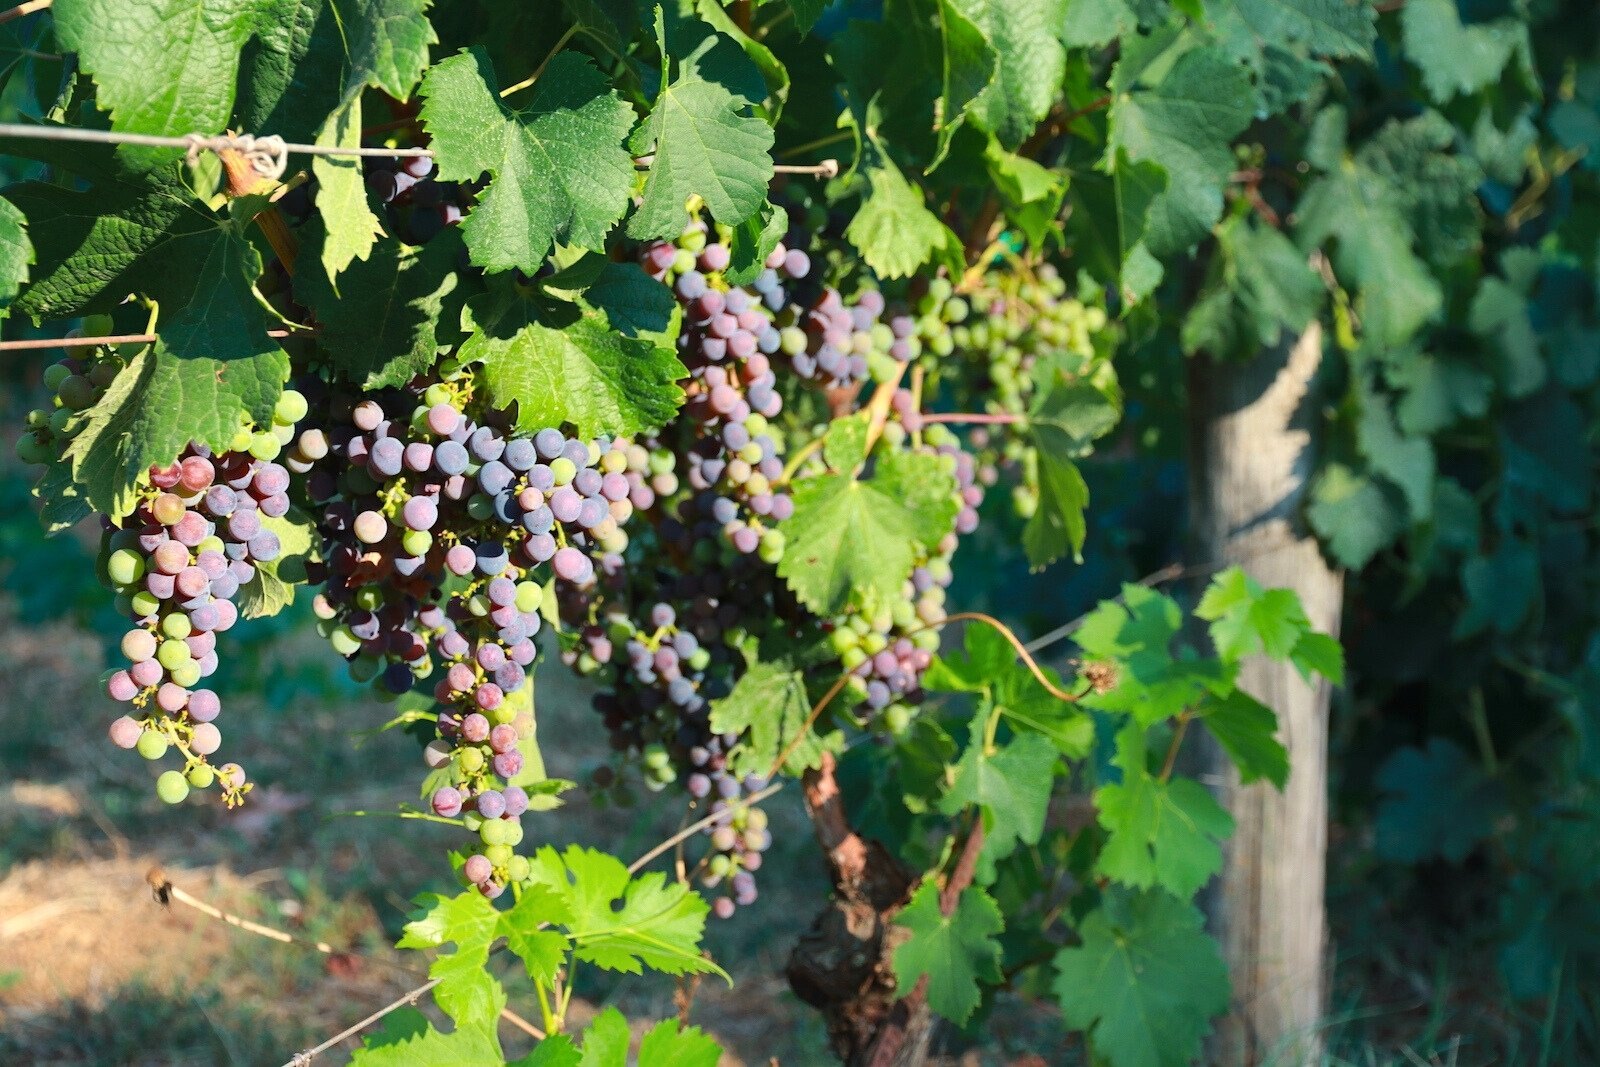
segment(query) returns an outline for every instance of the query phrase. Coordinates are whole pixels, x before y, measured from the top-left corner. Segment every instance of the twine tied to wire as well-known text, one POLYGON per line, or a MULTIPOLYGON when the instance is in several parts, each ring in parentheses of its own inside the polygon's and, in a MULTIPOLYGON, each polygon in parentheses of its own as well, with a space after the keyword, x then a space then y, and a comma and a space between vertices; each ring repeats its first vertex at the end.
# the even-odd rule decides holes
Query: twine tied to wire
POLYGON ((234 151, 242 155, 259 176, 274 181, 280 180, 288 166, 288 146, 283 137, 276 135, 255 136, 250 134, 208 136, 198 133, 190 133, 182 138, 187 147, 186 161, 192 167, 197 165, 201 151, 211 151, 219 154, 224 151, 234 151))

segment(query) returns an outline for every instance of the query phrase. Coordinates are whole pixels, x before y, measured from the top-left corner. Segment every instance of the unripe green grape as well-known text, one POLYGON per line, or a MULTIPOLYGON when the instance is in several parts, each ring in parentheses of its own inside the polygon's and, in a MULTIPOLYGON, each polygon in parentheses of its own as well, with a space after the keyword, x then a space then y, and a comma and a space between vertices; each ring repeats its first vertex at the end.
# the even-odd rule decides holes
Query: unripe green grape
POLYGON ((148 760, 154 761, 160 759, 168 751, 169 741, 165 734, 155 730, 147 730, 140 737, 136 745, 136 749, 141 756, 148 760))
POLYGON ((708 872, 712 877, 720 880, 727 877, 733 869, 733 865, 729 856, 724 853, 719 853, 711 857, 707 866, 708 872))
POLYGON ((107 568, 108 574, 114 582, 125 585, 134 582, 144 576, 146 564, 139 554, 125 548, 113 552, 109 558, 107 568))
POLYGON ((524 830, 520 822, 513 819, 493 820, 502 824, 503 843, 514 848, 521 843, 524 838, 524 830))
POLYGON ((531 866, 529 861, 525 856, 515 855, 506 864, 508 880, 515 882, 524 882, 531 876, 531 866))
POLYGON ((504 702, 497 707, 485 713, 492 725, 510 724, 515 723, 518 713, 508 702, 504 702))
POLYGON ((174 639, 169 639, 162 642, 157 650, 156 657, 159 663, 168 670, 172 671, 190 661, 191 655, 188 647, 182 640, 174 639))
POLYGON ((186 799, 190 791, 190 785, 182 773, 175 770, 170 770, 163 773, 158 777, 156 787, 157 794, 161 800, 169 804, 178 804, 186 799))
POLYGON ((359 588, 356 592, 353 599, 358 607, 368 612, 377 611, 384 604, 384 596, 380 587, 373 585, 367 585, 359 588))
POLYGON ((352 656, 361 649, 361 642, 351 631, 348 626, 341 626, 334 630, 330 637, 330 642, 335 652, 342 656, 352 656))
POLYGON ((466 747, 459 752, 457 758, 458 764, 462 770, 469 774, 475 774, 485 766, 485 759, 481 750, 475 747, 466 747))
POLYGON ((493 609, 493 605, 484 593, 475 593, 467 599, 466 604, 468 610, 474 617, 481 618, 487 617, 493 609))
POLYGON ((883 713, 883 720, 888 730, 895 735, 903 734, 910 725, 911 717, 911 711, 905 704, 896 703, 888 706, 883 713))
POLYGON ((486 821, 481 815, 474 811, 467 811, 462 816, 465 827, 470 832, 477 833, 486 821))
POLYGON ((165 616, 161 621, 160 627, 162 632, 166 637, 180 641, 190 636, 192 632, 192 623, 186 615, 180 612, 174 612, 165 616))
POLYGON ((859 647, 845 650, 840 656, 841 664, 846 671, 852 671, 866 661, 870 655, 863 649, 859 647))
POLYGON ((427 531, 417 530, 408 530, 402 535, 401 542, 402 547, 409 556, 421 556, 427 553, 431 546, 433 541, 432 535, 427 531))
POLYGON ((351 678, 358 683, 365 684, 376 678, 383 669, 383 660, 378 656, 363 652, 348 662, 348 672, 351 678))
POLYGON ((69 409, 64 407, 56 409, 51 415, 49 422, 49 429, 57 438, 65 438, 69 436, 69 424, 74 413, 69 409))
POLYGON ((484 494, 475 494, 468 500, 467 507, 468 515, 476 521, 487 521, 494 513, 494 508, 492 500, 484 494))
POLYGON ((484 848, 484 854, 496 868, 504 868, 514 856, 511 846, 506 844, 494 844, 484 848))
POLYGON ((215 781, 215 772, 208 764, 195 764, 186 773, 187 782, 193 787, 199 789, 209 788, 215 781))
POLYGON ((504 820, 496 818, 497 819, 486 819, 479 828, 478 835, 485 845, 493 845, 508 844, 505 835, 505 830, 510 824, 504 820))
POLYGON ((875 655, 886 648, 888 643, 886 635, 880 632, 874 631, 866 634, 861 643, 860 650, 867 655, 875 655))
POLYGON ((269 432, 257 432, 251 435, 248 450, 252 456, 265 462, 269 462, 276 459, 281 452, 283 443, 279 441, 275 435, 269 432))
POLYGON ((146 590, 142 590, 133 594, 130 599, 130 608, 131 614, 142 618, 156 613, 160 609, 161 601, 146 590))
POLYGON ((532 612, 537 611, 543 600, 543 588, 533 581, 524 581, 517 584, 515 604, 518 610, 522 612, 532 612))
POLYGON ((852 628, 848 626, 839 626, 834 629, 829 636, 829 641, 835 652, 842 653, 859 645, 861 636, 852 628))
POLYGON ((51 392, 56 392, 61 388, 62 384, 72 373, 68 367, 61 363, 55 363, 45 368, 42 376, 44 384, 51 392))
POLYGON ((280 395, 273 411, 273 421, 280 424, 292 425, 304 419, 308 411, 308 403, 303 395, 292 389, 285 389, 280 395))
POLYGON ((692 671, 703 671, 709 666, 711 658, 709 650, 701 646, 686 659, 692 671))
POLYGON ((200 665, 191 659, 170 671, 170 677, 175 684, 187 688, 192 688, 200 682, 201 674, 200 665))

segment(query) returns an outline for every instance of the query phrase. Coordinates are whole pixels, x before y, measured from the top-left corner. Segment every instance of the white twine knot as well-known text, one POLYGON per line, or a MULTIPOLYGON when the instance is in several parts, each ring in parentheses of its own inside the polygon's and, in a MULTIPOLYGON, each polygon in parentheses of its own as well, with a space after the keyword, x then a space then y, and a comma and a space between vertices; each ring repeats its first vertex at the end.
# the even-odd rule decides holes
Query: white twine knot
POLYGON ((186 160, 190 166, 197 165, 200 152, 207 151, 219 153, 225 150, 236 151, 243 155, 257 175, 275 181, 279 180, 287 169, 288 151, 286 142, 280 135, 255 136, 250 134, 209 136, 198 133, 190 133, 183 138, 187 145, 186 160))

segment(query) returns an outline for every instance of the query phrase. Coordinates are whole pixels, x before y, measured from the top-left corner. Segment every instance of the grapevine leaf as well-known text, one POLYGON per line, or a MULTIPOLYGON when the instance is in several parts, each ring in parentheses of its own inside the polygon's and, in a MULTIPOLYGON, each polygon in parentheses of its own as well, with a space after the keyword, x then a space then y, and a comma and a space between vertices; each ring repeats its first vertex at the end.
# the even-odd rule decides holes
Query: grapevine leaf
POLYGON ((1421 69, 1425 88, 1436 102, 1444 104, 1458 95, 1470 94, 1498 82, 1506 65, 1515 57, 1529 70, 1532 66, 1526 21, 1515 15, 1465 25, 1455 0, 1420 0, 1408 4, 1399 12, 1406 56, 1421 69))
POLYGON ((213 228, 211 232, 173 241, 161 254, 165 270, 155 344, 137 354, 119 374, 96 405, 78 417, 80 429, 67 451, 75 477, 94 509, 118 518, 132 510, 135 481, 149 466, 169 464, 193 441, 224 452, 245 420, 266 426, 289 373, 289 358, 266 333, 273 316, 252 291, 251 282, 261 271, 256 249, 231 231, 213 228))
POLYGON ((951 916, 941 914, 939 886, 926 878, 894 920, 896 925, 907 928, 912 935, 894 948, 892 963, 899 989, 911 989, 921 977, 928 977, 927 1004, 935 1013, 963 1026, 981 1000, 980 983, 998 984, 1003 978, 1001 968, 1002 948, 996 937, 1004 928, 1004 920, 997 904, 981 887, 969 886, 961 892, 951 916))
POLYGON ((405 926, 399 948, 435 948, 454 941, 457 950, 436 956, 428 974, 439 981, 433 992, 438 1005, 461 1027, 492 1025, 506 1004, 505 992, 487 968, 490 945, 500 933, 501 913, 480 893, 470 889, 453 897, 425 893, 418 901, 423 911, 405 926))
POLYGON ((1310 682, 1312 674, 1318 675, 1334 685, 1342 685, 1344 678, 1344 663, 1343 648, 1336 639, 1328 634, 1310 631, 1303 634, 1290 653, 1290 659, 1304 679, 1310 682))
POLYGON ((1166 0, 1071 0, 1067 3, 1061 33, 1063 42, 1070 47, 1097 47, 1108 43, 1116 38, 1131 35, 1141 28, 1157 25, 1166 21, 1171 10, 1166 0))
POLYGON ((998 631, 989 626, 972 623, 963 627, 963 651, 938 655, 924 675, 923 686, 934 691, 959 692, 990 692, 1000 678, 1017 666, 1015 652, 998 631))
POLYGON ((182 181, 178 163, 141 169, 128 154, 91 147, 63 159, 45 158, 91 183, 89 188, 80 190, 30 182, 7 189, 7 198, 24 213, 39 265, 13 307, 36 320, 111 311, 131 293, 144 293, 158 299, 170 286, 183 284, 179 275, 193 275, 192 267, 173 252, 193 249, 192 240, 214 237, 218 223, 214 216, 200 209, 182 181))
POLYGON ((261 526, 278 537, 281 547, 280 555, 270 561, 254 563, 254 577, 240 588, 236 601, 240 616, 245 619, 268 617, 277 614, 294 601, 297 587, 309 581, 306 564, 314 555, 318 541, 312 520, 297 509, 292 508, 281 517, 261 516, 261 526))
POLYGON ((1150 208, 1160 199, 1169 184, 1166 172, 1154 162, 1133 162, 1124 151, 1118 151, 1112 178, 1122 294, 1129 303, 1134 303, 1152 293, 1163 275, 1162 265, 1152 254, 1145 240, 1150 208))
POLYGON ((438 40, 425 15, 432 0, 333 0, 348 46, 344 91, 346 99, 353 99, 363 86, 372 86, 398 100, 408 100, 428 64, 430 46, 438 40))
POLYGON ((93 510, 81 489, 73 479, 70 461, 59 459, 49 465, 32 489, 31 495, 39 503, 41 524, 49 535, 71 527, 93 514, 93 510))
POLYGON ((568 1034, 550 1034, 536 1045, 525 1057, 508 1063, 505 1067, 582 1067, 581 1054, 568 1034))
POLYGON ((52 8, 55 32, 64 49, 75 52, 98 86, 97 104, 111 113, 115 130, 179 137, 190 132, 216 134, 225 127, 233 107, 240 54, 249 38, 268 25, 274 0, 229 0, 224 4, 201 0, 147 0, 137 5, 121 0, 59 0, 52 8))
POLYGON ((1258 652, 1280 660, 1288 657, 1310 625, 1297 595, 1290 589, 1265 589, 1236 565, 1217 575, 1208 586, 1195 610, 1196 616, 1209 622, 1211 635, 1219 653, 1226 660, 1237 660, 1258 652))
POLYGON ((473 262, 493 273, 519 268, 532 275, 556 241, 598 249, 626 209, 633 182, 633 163, 624 145, 634 113, 587 58, 567 50, 552 58, 521 109, 512 110, 498 99, 493 66, 480 48, 434 64, 423 80, 422 122, 430 133, 440 179, 471 183, 487 172, 492 178, 462 226, 473 262))
POLYGON ((972 804, 980 807, 986 831, 979 859, 979 880, 993 881, 995 862, 1011 854, 1019 844, 1036 845, 1042 832, 1053 780, 1052 770, 1058 754, 1048 739, 1033 733, 1021 733, 1003 747, 991 752, 985 742, 981 716, 973 723, 973 736, 955 769, 954 781, 939 803, 939 811, 952 816, 972 804))
POLYGON ((1089 1032, 1092 1048, 1112 1067, 1186 1067, 1197 1054, 1210 1019, 1228 1008, 1229 977, 1213 940, 1204 932, 1202 916, 1192 905, 1159 891, 1111 894, 1078 925, 1080 944, 1063 949, 1055 958, 1056 979, 1052 986, 1068 1026, 1089 1032))
MULTIPOLYGON (((384 233, 368 203, 363 171, 359 159, 350 157, 316 156, 312 162, 312 170, 318 184, 317 207, 325 227, 321 253, 321 263, 328 278, 334 279, 356 259, 366 260, 371 253, 376 239, 384 233)), ((332 116, 319 134, 316 144, 349 147, 360 146, 361 106, 358 98, 332 116)))
MULTIPOLYGON (((1287 750, 1277 738, 1278 719, 1273 711, 1241 690, 1235 690, 1223 698, 1202 704, 1200 720, 1216 739, 1239 770, 1241 782, 1247 784, 1264 778, 1281 790, 1287 781, 1290 769, 1287 750)), ((1312 638, 1322 638, 1338 647, 1327 635, 1309 634, 1312 638)))
MULTIPOLYGON (((1145 240, 1154 256, 1164 256, 1183 251, 1205 235, 1222 214, 1223 189, 1234 163, 1228 144, 1251 122, 1255 95, 1245 70, 1218 47, 1202 47, 1184 53, 1153 84, 1128 86, 1111 104, 1106 160, 1109 170, 1119 166, 1122 152, 1132 162, 1150 161, 1166 171, 1168 186, 1150 205, 1145 240)), ((1132 83, 1150 72, 1121 69, 1134 58, 1125 55, 1112 81, 1132 83)))
POLYGON ((1533 326, 1529 300, 1515 285, 1497 276, 1483 278, 1474 296, 1469 313, 1468 324, 1472 331, 1490 342, 1499 357, 1495 371, 1508 396, 1519 398, 1535 393, 1546 381, 1546 367, 1540 352, 1538 335, 1533 326))
POLYGON ((1312 501, 1306 512, 1308 521, 1334 559, 1344 566, 1359 569, 1403 532, 1406 526, 1404 503, 1397 491, 1346 465, 1335 463, 1324 469, 1313 484, 1311 494, 1312 501))
POLYGON ((549 986, 563 964, 569 945, 567 938, 556 930, 540 928, 544 924, 563 925, 572 921, 571 913, 560 896, 548 887, 536 884, 525 887, 515 905, 500 915, 497 932, 506 938, 506 947, 522 961, 528 977, 536 983, 549 986))
POLYGON ((1065 0, 954 0, 954 5, 989 39, 996 55, 993 78, 971 104, 971 113, 983 128, 994 133, 1005 146, 1014 148, 1027 138, 1052 105, 1061 86, 1065 68, 1065 50, 1055 31, 1064 18, 1065 0))
MULTIPOLYGON (((768 47, 745 32, 729 16, 718 0, 696 0, 695 9, 708 26, 738 44, 760 73, 766 87, 770 104, 769 112, 775 126, 790 92, 790 77, 784 65, 768 47)), ((759 99, 750 102, 762 103, 759 99)))
MULTIPOLYGON (((666 1019, 658 1023, 645 1035, 640 1044, 638 1063, 664 1067, 716 1067, 722 1055, 722 1049, 712 1038, 693 1025, 680 1028, 676 1020, 666 1019)), ((605 1067, 627 1067, 626 1057, 622 1056, 606 1063, 605 1067)))
POLYGON ((620 1011, 614 1007, 607 1009, 595 1017, 583 1034, 583 1045, 581 1059, 577 1061, 577 1067, 626 1067, 631 1036, 627 1021, 620 1011))
POLYGON ((489 400, 499 409, 516 405, 516 426, 526 432, 570 422, 581 435, 630 434, 667 424, 682 403, 683 391, 675 383, 687 373, 672 350, 615 331, 601 312, 583 312, 564 326, 550 322, 551 312, 520 296, 511 286, 501 285, 469 302, 463 319, 471 334, 457 354, 463 363, 482 361, 489 400))
POLYGON ((960 239, 924 204, 922 193, 905 178, 897 166, 885 156, 877 155, 875 164, 865 168, 867 187, 865 198, 845 231, 845 237, 859 252, 863 261, 882 278, 909 277, 929 261, 944 262, 960 258, 960 239))
MULTIPOLYGON (((717 82, 703 78, 695 63, 716 43, 714 34, 681 64, 676 79, 664 83, 649 118, 635 131, 629 146, 636 156, 654 153, 639 209, 627 228, 633 238, 669 237, 680 233, 687 220, 686 201, 698 194, 717 223, 735 226, 756 213, 766 199, 766 190, 773 173, 770 153, 774 136, 771 125, 748 113, 748 103, 717 82)), ((658 10, 658 36, 665 38, 658 10)))
POLYGON ((1396 750, 1378 771, 1377 785, 1382 794, 1375 824, 1375 846, 1379 856, 1404 863, 1417 863, 1436 856, 1458 864, 1490 833, 1503 805, 1502 791, 1458 745, 1442 737, 1433 737, 1424 748, 1407 747, 1396 750))
POLYGON ((1121 418, 1121 398, 1115 387, 1086 379, 1058 376, 1036 395, 1026 423, 1038 455, 1039 504, 1023 531, 1023 543, 1031 565, 1039 568, 1070 552, 1078 559, 1086 534, 1084 512, 1089 500, 1088 487, 1071 458, 1084 454, 1092 441, 1110 431, 1121 418))
POLYGON ((1181 777, 1162 782, 1147 770, 1144 730, 1137 722, 1130 722, 1118 733, 1116 764, 1122 771, 1121 782, 1102 786, 1094 795, 1099 821, 1109 835, 1096 863, 1096 871, 1123 884, 1143 888, 1158 885, 1187 900, 1221 867, 1220 841, 1233 831, 1233 820, 1200 783, 1181 777))
POLYGON ((794 514, 782 524, 788 546, 777 570, 800 600, 821 616, 835 614, 854 599, 869 609, 896 600, 915 563, 918 547, 932 548, 952 529, 957 509, 953 478, 933 456, 911 453, 893 453, 880 458, 873 478, 858 481, 848 474, 828 474, 802 480, 794 487, 794 514))
POLYGON ((797 775, 820 764, 823 746, 807 724, 811 707, 802 672, 788 658, 760 659, 754 647, 745 647, 748 667, 727 696, 711 703, 711 728, 718 733, 741 733, 741 740, 730 756, 731 769, 737 776, 766 775, 779 753, 801 736, 782 769, 797 775))
POLYGON ((669 288, 651 277, 636 263, 616 263, 597 253, 584 253, 580 258, 561 271, 544 280, 543 291, 568 297, 605 314, 611 326, 629 337, 649 340, 664 348, 672 348, 676 341, 681 311, 669 288))
MULTIPOLYGON (((418 1009, 406 1007, 389 1014, 381 1031, 366 1038, 362 1046, 350 1059, 351 1067, 435 1067, 444 1063, 479 1064, 501 1063, 503 1056, 493 1022, 469 1026, 459 1026, 450 1033, 440 1032, 418 1009)), ((555 1067, 554 1061, 540 1061, 540 1067, 555 1067)), ((552 1041, 565 1041, 564 1035, 554 1035, 552 1041)))
POLYGON ((1406 435, 1400 431, 1387 399, 1370 388, 1361 388, 1361 410, 1356 429, 1358 449, 1372 472, 1383 477, 1402 492, 1413 522, 1428 522, 1431 518, 1436 468, 1433 444, 1428 438, 1406 435))
POLYGON ((30 265, 36 262, 34 250, 26 231, 27 221, 21 210, 7 200, 0 198, 0 321, 7 316, 12 301, 28 278, 30 265))
POLYGON ((1294 40, 1314 54, 1342 58, 1370 57, 1375 31, 1374 25, 1375 13, 1369 2, 1358 0, 1234 0, 1238 15, 1260 40, 1282 44, 1294 40))
POLYGON ((795 23, 801 34, 809 34, 817 21, 830 4, 830 0, 784 0, 793 14, 795 23))
POLYGON ((318 340, 341 376, 368 389, 399 386, 432 367, 442 344, 438 327, 446 301, 459 284, 456 264, 459 242, 449 233, 416 250, 392 240, 381 241, 365 260, 350 262, 335 286, 333 276, 318 267, 327 262, 326 236, 319 227, 310 227, 294 282, 296 299, 315 312, 320 325, 318 340))
POLYGON ((1182 612, 1173 600, 1140 585, 1123 585, 1121 597, 1123 604, 1108 600, 1092 611, 1072 637, 1091 659, 1114 665, 1117 684, 1108 692, 1092 692, 1080 700, 1081 705, 1102 710, 1130 714, 1141 726, 1148 726, 1189 709, 1208 692, 1222 696, 1233 687, 1233 672, 1219 661, 1200 659, 1189 653, 1175 659, 1170 646, 1181 625, 1182 612))
MULTIPOLYGON (((935 113, 939 133, 937 150, 929 166, 930 170, 939 166, 946 156, 952 139, 981 95, 990 87, 996 73, 998 55, 984 30, 979 28, 954 0, 934 0, 933 7, 936 16, 942 63, 942 91, 935 113)), ((1008 6, 1018 0, 1008 0, 1008 6)))
POLYGON ((734 228, 730 246, 730 263, 723 273, 724 277, 730 284, 745 285, 755 280, 764 268, 766 259, 775 249, 787 231, 789 220, 784 207, 767 203, 759 211, 734 228))
POLYGON ((1205 351, 1217 357, 1246 356, 1278 344, 1286 331, 1297 334, 1318 315, 1326 289, 1309 265, 1306 254, 1277 229, 1245 220, 1228 220, 1217 227, 1218 255, 1213 261, 1210 282, 1215 288, 1185 320, 1182 339, 1185 353, 1205 351))
POLYGON ((709 905, 683 883, 668 883, 659 871, 632 878, 621 861, 603 853, 573 845, 560 854, 547 845, 537 853, 533 877, 549 886, 569 907, 573 916, 567 928, 577 957, 608 970, 637 974, 646 966, 669 974, 712 973, 728 978, 723 970, 700 954, 699 946, 709 905))
POLYGON ((1379 343, 1400 345, 1440 310, 1443 298, 1440 286, 1412 250, 1413 233, 1388 184, 1364 168, 1343 168, 1320 179, 1303 197, 1299 210, 1299 241, 1304 248, 1316 247, 1332 236, 1339 242, 1332 258, 1339 272, 1360 287, 1362 326, 1379 343))

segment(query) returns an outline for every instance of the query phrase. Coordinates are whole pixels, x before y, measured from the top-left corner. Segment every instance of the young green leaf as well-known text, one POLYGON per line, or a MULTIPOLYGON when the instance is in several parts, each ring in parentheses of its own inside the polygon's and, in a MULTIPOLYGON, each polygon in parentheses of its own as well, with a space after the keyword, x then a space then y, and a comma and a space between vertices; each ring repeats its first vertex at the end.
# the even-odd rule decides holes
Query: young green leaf
MULTIPOLYGON (((715 1041, 696 1027, 690 1026, 680 1027, 674 1019, 665 1019, 655 1025, 641 1040, 637 1063, 673 1067, 716 1067, 721 1058, 723 1050, 715 1041)), ((628 1067, 625 1055, 605 1063, 602 1067, 628 1067)))
POLYGON ((499 934, 501 914, 482 894, 470 889, 451 898, 429 893, 418 899, 424 911, 407 925, 397 946, 404 948, 435 948, 454 942, 456 951, 438 955, 429 969, 429 976, 439 980, 433 992, 438 1005, 461 1027, 491 1026, 507 1002, 503 988, 487 969, 489 947, 499 934))
POLYGON ((516 408, 516 426, 528 433, 543 427, 571 423, 583 435, 635 433, 665 425, 681 406, 684 391, 675 383, 687 373, 673 350, 614 330, 603 313, 586 312, 568 322, 503 283, 469 302, 464 319, 471 334, 457 352, 462 363, 481 362, 490 403, 501 409, 516 408))
POLYGON ((578 958, 610 970, 638 975, 645 966, 668 974, 711 973, 727 978, 724 971, 701 955, 699 947, 709 906, 685 885, 668 881, 657 871, 633 879, 620 861, 599 851, 572 846, 559 854, 550 846, 540 849, 534 861, 534 879, 550 887, 570 910, 572 918, 564 922, 578 958))
MULTIPOLYGON (((460 1026, 448 1033, 440 1032, 418 1009, 407 1007, 393 1012, 385 1019, 382 1030, 365 1038, 362 1047, 353 1054, 350 1061, 352 1067, 437 1067, 441 1064, 499 1064, 504 1060, 493 1020, 468 1026, 460 1026)), ((547 1058, 537 1061, 538 1067, 573 1067, 547 1058)), ((558 1045, 567 1040, 563 1035, 553 1035, 550 1041, 558 1045)))
POLYGON ((1195 609, 1195 616, 1210 622, 1210 632, 1219 653, 1226 659, 1241 659, 1258 651, 1279 660, 1287 657, 1311 626, 1297 596, 1291 589, 1265 589, 1238 566, 1233 566, 1214 577, 1195 609))
MULTIPOLYGON (((1288 752, 1277 737, 1278 719, 1272 710, 1242 691, 1235 690, 1223 698, 1207 701, 1201 705, 1199 720, 1217 740, 1239 771, 1241 782, 1247 784, 1264 778, 1281 790, 1286 784, 1290 770, 1288 752)), ((1324 635, 1312 633, 1306 636, 1328 640, 1337 649, 1337 643, 1324 635)))
POLYGON ((1143 727, 1131 722, 1118 733, 1116 763, 1122 772, 1121 782, 1103 786, 1093 794, 1099 821, 1109 834, 1096 864, 1096 871, 1123 884, 1140 888, 1160 886, 1187 900, 1221 867, 1220 841, 1232 832, 1233 820, 1200 783, 1180 777, 1164 782, 1148 772, 1143 727))
POLYGON ((936 1013, 962 1026, 981 1002, 981 983, 996 984, 1002 980, 1001 964, 1002 950, 996 937, 1005 927, 1000 909, 982 888, 969 886, 961 892, 952 915, 942 915, 939 902, 940 888, 930 879, 925 879, 895 919, 895 924, 911 930, 911 937, 895 947, 892 962, 899 989, 909 990, 924 976, 928 977, 927 1004, 936 1013))
POLYGON ((1026 424, 1038 454, 1039 505, 1023 531, 1023 544, 1032 567, 1042 567, 1070 551, 1078 559, 1086 533, 1084 514, 1089 498, 1088 488, 1071 457, 1084 454, 1093 440, 1109 432, 1121 418, 1121 396, 1114 386, 1083 378, 1058 376, 1047 380, 1031 406, 1026 424))
POLYGON ((1186 1067, 1196 1056, 1210 1019, 1226 1009, 1230 998, 1227 971, 1213 940, 1204 932, 1202 916, 1192 905, 1159 891, 1111 894, 1077 926, 1081 944, 1062 949, 1055 958, 1056 977, 1053 988, 1067 1026, 1087 1031, 1096 1054, 1112 1067, 1186 1067))
POLYGON ((939 802, 939 811, 951 816, 974 804, 980 807, 986 829, 979 863, 979 880, 985 882, 993 880, 995 862, 1012 853, 1019 844, 1036 845, 1042 833, 1050 796, 1057 753, 1051 742, 1034 733, 1021 733, 1003 747, 991 751, 986 748, 982 720, 974 720, 972 738, 954 770, 954 781, 939 802))
POLYGON ((918 546, 931 549, 952 529, 958 507, 954 494, 954 480, 933 455, 893 452, 879 459, 873 478, 858 481, 848 473, 820 475, 803 480, 794 487, 794 514, 781 525, 788 546, 777 570, 800 600, 819 614, 833 614, 853 601, 869 609, 897 598, 915 563, 918 546))
MULTIPOLYGON (((368 203, 363 170, 359 158, 316 155, 312 161, 312 170, 318 184, 317 208, 324 224, 321 263, 328 278, 334 279, 356 259, 366 260, 371 253, 375 242, 384 232, 368 203)), ((362 125, 360 102, 358 98, 329 118, 315 142, 320 145, 347 147, 359 146, 362 125)))
POLYGON ((521 107, 513 110, 498 99, 494 69, 482 48, 434 64, 423 80, 422 122, 431 135, 439 178, 471 183, 487 172, 492 178, 462 226, 472 261, 491 273, 519 268, 530 275, 538 269, 556 241, 598 250, 626 209, 634 177, 632 160, 624 144, 633 121, 633 112, 586 57, 566 50, 552 58, 521 107))
POLYGON ((867 190, 863 201, 845 231, 845 237, 859 252, 864 262, 881 277, 888 279, 911 276, 926 263, 959 260, 961 240, 925 206, 921 192, 908 181, 894 163, 880 155, 874 164, 865 167, 867 190))
POLYGON ((824 746, 806 723, 811 709, 803 674, 787 656, 763 660, 753 642, 743 650, 749 665, 727 696, 711 702, 710 724, 713 732, 741 734, 740 740, 729 756, 729 770, 736 775, 766 775, 776 758, 805 730, 805 735, 795 746, 783 768, 793 775, 820 764, 824 746))

